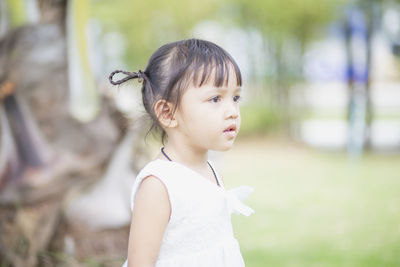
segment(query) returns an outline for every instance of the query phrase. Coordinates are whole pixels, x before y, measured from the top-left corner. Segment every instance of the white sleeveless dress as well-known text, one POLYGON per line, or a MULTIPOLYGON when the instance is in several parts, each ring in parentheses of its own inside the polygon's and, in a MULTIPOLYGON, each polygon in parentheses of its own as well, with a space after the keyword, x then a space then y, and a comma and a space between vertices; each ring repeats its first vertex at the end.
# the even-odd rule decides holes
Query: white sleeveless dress
MULTIPOLYGON (((206 178, 193 170, 176 162, 157 159, 148 163, 139 173, 134 182, 131 198, 131 209, 134 210, 134 202, 136 193, 143 179, 151 175, 155 176, 162 181, 168 192, 171 208, 171 216, 165 231, 155 267, 241 267, 245 266, 237 240, 234 236, 231 221, 231 212, 248 216, 255 211, 241 202, 254 190, 248 186, 242 186, 226 191, 217 172, 217 178, 221 187, 206 178)), ((128 266, 125 260, 124 267, 128 266)))

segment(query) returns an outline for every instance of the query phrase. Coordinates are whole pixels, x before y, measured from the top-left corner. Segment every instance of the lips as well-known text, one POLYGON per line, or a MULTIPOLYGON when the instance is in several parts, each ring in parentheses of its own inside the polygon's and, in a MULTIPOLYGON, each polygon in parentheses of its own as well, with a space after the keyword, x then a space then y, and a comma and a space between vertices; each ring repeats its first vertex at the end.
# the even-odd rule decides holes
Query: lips
POLYGON ((235 132, 236 130, 236 126, 237 125, 233 124, 229 126, 223 131, 226 132, 235 132))

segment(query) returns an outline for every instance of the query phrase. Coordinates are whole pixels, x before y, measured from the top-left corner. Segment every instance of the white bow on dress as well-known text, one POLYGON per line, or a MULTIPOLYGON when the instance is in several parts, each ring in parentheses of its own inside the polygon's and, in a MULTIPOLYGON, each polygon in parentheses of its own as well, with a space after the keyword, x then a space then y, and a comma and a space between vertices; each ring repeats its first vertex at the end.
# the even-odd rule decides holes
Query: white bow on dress
POLYGON ((254 188, 244 185, 242 186, 236 187, 226 191, 226 196, 228 201, 229 209, 231 213, 240 214, 244 214, 242 215, 248 216, 255 212, 253 209, 246 205, 241 201, 243 201, 248 197, 250 193, 254 191, 254 188))

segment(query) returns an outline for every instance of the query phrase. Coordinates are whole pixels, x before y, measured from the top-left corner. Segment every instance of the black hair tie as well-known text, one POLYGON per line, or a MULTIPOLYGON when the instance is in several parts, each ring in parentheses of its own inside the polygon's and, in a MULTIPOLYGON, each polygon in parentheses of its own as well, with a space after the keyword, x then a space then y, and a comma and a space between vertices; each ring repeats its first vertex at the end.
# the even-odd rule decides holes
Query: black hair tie
POLYGON ((137 72, 138 77, 138 81, 141 82, 146 79, 146 77, 145 73, 140 70, 137 72))
POLYGON ((123 83, 131 79, 139 78, 138 79, 138 81, 141 82, 144 80, 146 80, 146 76, 145 73, 140 70, 137 72, 132 72, 120 70, 114 70, 109 76, 109 82, 114 85, 118 85, 123 83), (119 80, 114 81, 113 78, 114 75, 118 73, 122 73, 126 75, 127 76, 119 80))

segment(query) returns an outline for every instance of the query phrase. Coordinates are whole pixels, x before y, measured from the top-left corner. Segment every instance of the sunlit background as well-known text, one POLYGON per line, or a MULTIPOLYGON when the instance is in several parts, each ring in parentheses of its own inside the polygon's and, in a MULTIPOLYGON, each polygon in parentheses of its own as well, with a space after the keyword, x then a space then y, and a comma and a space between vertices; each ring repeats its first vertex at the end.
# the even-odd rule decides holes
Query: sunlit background
POLYGON ((129 201, 131 186, 138 171, 157 153, 161 145, 157 136, 147 135, 148 123, 141 103, 140 84, 134 81, 114 88, 108 83, 108 74, 117 69, 133 71, 144 70, 148 59, 157 48, 166 43, 187 38, 207 39, 223 47, 235 58, 243 74, 242 127, 234 148, 226 153, 210 152, 210 156, 217 164, 228 188, 244 184, 256 188, 245 202, 256 211, 249 217, 232 215, 233 225, 247 266, 400 266, 400 0, 202 0, 137 1, 128 0, 0 0, 0 266, 121 266, 126 257, 130 217, 129 201))

